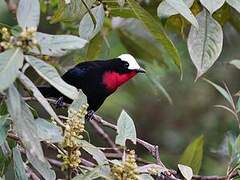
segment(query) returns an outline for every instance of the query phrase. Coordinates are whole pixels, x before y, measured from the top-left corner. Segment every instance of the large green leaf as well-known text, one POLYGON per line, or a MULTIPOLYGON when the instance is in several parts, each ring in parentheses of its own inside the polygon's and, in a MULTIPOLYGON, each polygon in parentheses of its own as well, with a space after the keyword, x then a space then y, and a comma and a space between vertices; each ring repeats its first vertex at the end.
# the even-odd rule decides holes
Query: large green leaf
MULTIPOLYGON (((173 15, 179 14, 179 11, 174 8, 175 7, 170 4, 165 0, 163 0, 159 5, 157 9, 157 12, 158 16, 162 18, 166 18, 173 15)), ((189 9, 192 5, 193 5, 194 1, 195 0, 183 0, 183 1, 189 9)))
POLYGON ((194 174, 198 174, 199 170, 200 170, 202 161, 203 153, 204 136, 202 135, 197 138, 190 144, 187 147, 181 157, 179 163, 187 166, 191 167, 194 173, 194 174))
POLYGON ((24 166, 24 165, 21 155, 20 151, 15 147, 13 149, 13 155, 14 167, 16 180, 28 180, 24 166))
POLYGON ((50 164, 48 163, 44 157, 42 149, 40 142, 40 140, 37 133, 37 128, 34 123, 34 119, 32 114, 30 110, 23 100, 15 87, 16 86, 10 86, 7 92, 7 103, 9 112, 11 116, 11 118, 13 122, 13 127, 17 134, 21 140, 26 150, 27 157, 29 161, 33 166, 45 179, 54 180, 56 179, 55 173, 51 168, 50 164))
POLYGON ((98 148, 84 140, 81 140, 80 143, 82 148, 87 152, 92 155, 92 156, 96 161, 98 163, 100 170, 99 168, 99 173, 103 176, 108 176, 110 174, 110 170, 109 163, 104 153, 98 148))
POLYGON ((63 134, 62 130, 63 129, 58 126, 52 123, 47 121, 47 120, 41 118, 37 118, 34 122, 37 128, 38 138, 39 136, 40 141, 46 141, 52 143, 59 143, 63 141, 63 137, 62 134, 63 134))
POLYGON ((134 0, 127 0, 130 6, 136 15, 138 19, 142 21, 145 26, 148 30, 154 37, 158 42, 160 42, 165 49, 171 57, 182 73, 182 67, 180 57, 178 51, 175 47, 171 40, 168 37, 163 28, 161 23, 158 21, 149 13, 144 9, 134 0))
MULTIPOLYGON (((182 0, 166 0, 161 3, 160 2, 160 7, 158 7, 158 15, 161 16, 161 12, 163 7, 162 6, 161 4, 163 3, 167 3, 167 5, 168 5, 174 10, 175 10, 185 18, 193 25, 197 28, 198 28, 198 23, 196 19, 192 13, 189 8, 193 3, 195 1, 189 2, 191 1, 185 2, 182 0), (189 4, 184 4, 187 3, 189 4)), ((173 12, 171 12, 171 8, 170 10, 171 14, 173 14, 173 12)), ((166 13, 169 15, 169 12, 166 13)))
POLYGON ((20 80, 26 88, 33 92, 33 95, 44 108, 49 114, 52 117, 59 123, 61 124, 61 120, 60 120, 55 112, 49 103, 46 99, 41 93, 31 80, 23 73, 20 73, 19 78, 20 80))
POLYGON ((66 3, 65 0, 59 0, 58 7, 57 11, 56 11, 51 20, 51 23, 55 23, 58 22, 78 20, 82 18, 85 13, 91 8, 93 4, 96 0, 76 0, 71 0, 70 3, 66 3), (84 3, 87 5, 88 9, 84 4, 84 3))
POLYGON ((7 133, 10 127, 10 121, 6 118, 8 118, 8 115, 3 115, 5 116, 0 116, 0 145, 1 145, 5 142, 7 135, 7 133))
POLYGON ((240 1, 238 0, 226 0, 227 3, 236 10, 240 13, 240 1))
POLYGON ((188 37, 188 41, 187 43, 192 62, 193 62, 197 69, 197 74, 196 79, 197 79, 202 75, 212 66, 219 56, 222 50, 223 42, 223 32, 221 27, 219 23, 211 17, 209 13, 205 10, 203 10, 197 17, 197 18, 199 25, 199 29, 196 29, 196 28, 192 26, 189 33, 188 37))
POLYGON ((18 69, 22 67, 24 58, 23 54, 20 48, 16 48, 18 49, 10 49, 1 53, 0 54, 0 91, 2 91, 9 87, 15 80, 18 75, 18 69))
POLYGON ((80 37, 87 40, 91 40, 101 29, 103 25, 105 14, 104 9, 102 4, 99 5, 90 10, 92 14, 96 20, 96 26, 94 23, 89 13, 86 14, 82 19, 79 26, 79 33, 80 37))
POLYGON ((29 27, 33 27, 37 28, 39 23, 40 17, 40 5, 39 0, 20 0, 18 4, 17 13, 17 20, 19 25, 23 28, 29 27))
POLYGON ((200 0, 201 4, 211 13, 209 14, 212 14, 217 10, 222 7, 225 2, 225 0, 200 0))
POLYGON ((120 115, 117 122, 117 135, 115 141, 115 143, 119 145, 124 146, 126 145, 126 140, 131 140, 135 145, 136 143, 136 131, 134 123, 131 117, 123 110, 120 115))
POLYGON ((72 99, 77 99, 78 97, 78 92, 76 88, 75 87, 68 84, 61 78, 57 71, 54 67, 39 59, 32 56, 25 56, 26 61, 30 64, 39 75, 47 81, 58 90, 63 94, 68 97, 72 99))
POLYGON ((40 52, 38 48, 35 48, 32 50, 33 52, 38 54, 42 54, 46 55, 59 57, 64 55, 68 53, 73 50, 80 49, 84 47, 88 41, 85 40, 79 37, 71 35, 52 35, 44 33, 37 32, 36 34, 36 38, 41 50, 40 52))

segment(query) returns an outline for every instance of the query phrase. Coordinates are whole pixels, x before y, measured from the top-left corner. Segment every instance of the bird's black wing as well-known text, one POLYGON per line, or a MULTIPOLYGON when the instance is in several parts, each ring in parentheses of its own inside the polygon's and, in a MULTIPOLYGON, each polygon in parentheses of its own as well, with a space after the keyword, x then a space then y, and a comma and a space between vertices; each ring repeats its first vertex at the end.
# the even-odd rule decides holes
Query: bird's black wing
POLYGON ((90 62, 87 62, 81 63, 77 65, 71 69, 69 70, 62 76, 63 80, 69 84, 74 86, 79 89, 82 88, 83 88, 84 84, 83 84, 87 77, 91 76, 92 73, 90 73, 96 69, 97 69, 98 65, 99 64, 94 61, 90 62))

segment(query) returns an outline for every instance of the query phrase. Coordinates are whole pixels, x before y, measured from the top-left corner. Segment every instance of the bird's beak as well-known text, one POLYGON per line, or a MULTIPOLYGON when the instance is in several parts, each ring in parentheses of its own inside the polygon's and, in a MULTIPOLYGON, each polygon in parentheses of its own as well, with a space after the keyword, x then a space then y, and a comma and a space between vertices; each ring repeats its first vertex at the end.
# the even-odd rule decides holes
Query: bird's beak
POLYGON ((135 71, 138 73, 146 73, 146 70, 142 68, 140 68, 135 71))

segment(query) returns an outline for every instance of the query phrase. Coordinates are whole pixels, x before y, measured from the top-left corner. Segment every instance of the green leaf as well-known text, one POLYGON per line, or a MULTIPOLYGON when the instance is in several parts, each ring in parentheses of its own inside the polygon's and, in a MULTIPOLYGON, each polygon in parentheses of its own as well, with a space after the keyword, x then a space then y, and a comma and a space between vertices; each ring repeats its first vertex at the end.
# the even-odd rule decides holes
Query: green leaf
POLYGON ((126 146, 126 141, 127 139, 132 141, 135 145, 136 143, 136 132, 134 123, 131 117, 123 110, 122 111, 118 119, 117 124, 117 135, 115 141, 115 143, 122 146, 126 146))
POLYGON ((26 61, 30 64, 39 75, 47 81, 58 90, 63 94, 71 99, 77 99, 79 94, 77 89, 75 87, 68 84, 61 78, 56 69, 52 66, 43 61, 32 56, 25 56, 26 61))
POLYGON ((234 105, 233 98, 232 100, 231 94, 230 94, 224 89, 220 86, 206 79, 204 79, 204 80, 214 87, 231 105, 234 105))
POLYGON ((79 111, 79 109, 80 109, 82 105, 87 104, 87 96, 81 91, 83 90, 79 90, 79 94, 77 99, 75 99, 69 107, 69 109, 76 110, 74 111, 79 111))
POLYGON ((58 57, 65 55, 71 51, 74 50, 83 48, 86 45, 87 41, 79 37, 71 35, 53 35, 37 32, 36 35, 36 39, 40 47, 41 51, 40 53, 39 50, 40 49, 34 48, 32 51, 37 54, 41 54, 46 55, 58 57))
POLYGON ((232 60, 228 63, 232 65, 233 65, 237 68, 240 69, 240 60, 236 59, 237 60, 232 60))
POLYGON ((20 0, 18 4, 17 13, 17 20, 19 25, 23 28, 29 27, 33 27, 37 28, 40 20, 40 5, 39 0, 20 0))
POLYGON ((135 0, 127 0, 130 6, 136 15, 139 20, 141 20, 147 29, 154 37, 165 49, 171 57, 176 65, 177 65, 181 72, 182 74, 182 67, 180 57, 178 51, 175 47, 171 40, 168 37, 163 28, 161 23, 158 21, 150 14, 145 10, 137 3, 136 4, 135 0))
POLYGON ((8 114, 7 106, 5 101, 3 99, 0 105, 0 116, 8 114))
POLYGON ((89 43, 87 48, 86 57, 87 60, 92 60, 96 59, 99 55, 103 46, 104 42, 104 40, 100 33, 98 33, 89 43))
POLYGON ((63 141, 63 135, 62 137, 63 131, 62 133, 62 128, 61 128, 56 125, 52 123, 47 121, 47 120, 40 118, 36 118, 38 119, 34 120, 35 125, 37 128, 38 138, 39 136, 40 141, 46 141, 52 143, 59 143, 63 141))
MULTIPOLYGON (((194 26, 198 29, 198 23, 196 19, 188 7, 190 7, 182 0, 166 0, 161 3, 167 2, 166 3, 169 5, 175 10, 179 13, 185 18, 194 26)), ((161 7, 162 7, 161 5, 159 9, 158 7, 158 14, 162 13, 161 12, 161 7)), ((191 5, 192 5, 194 1, 193 1, 191 5)))
POLYGON ((209 14, 212 14, 217 10, 222 7, 225 2, 225 0, 212 0, 214 1, 210 0, 200 0, 201 4, 211 13, 209 14))
POLYGON ((50 22, 52 23, 56 23, 62 21, 60 22, 67 21, 80 20, 87 11, 91 8, 93 4, 96 0, 70 0, 72 1, 68 4, 65 3, 65 0, 59 0, 58 7, 57 11, 54 14, 50 22), (88 8, 88 10, 83 3, 83 1, 84 1, 88 8))
MULTIPOLYGON (((163 1, 159 4, 159 5, 157 9, 157 13, 160 18, 166 18, 173 15, 179 14, 179 11, 178 10, 174 8, 175 7, 171 5, 171 2, 169 3, 165 0, 163 1)), ((183 1, 189 9, 192 5, 193 5, 194 1, 195 0, 183 0, 183 1)))
POLYGON ((8 118, 8 115, 3 115, 5 116, 0 116, 0 145, 1 145, 5 142, 7 135, 7 133, 10 127, 10 121, 6 118, 8 118))
POLYGON ((26 154, 29 161, 33 166, 45 179, 53 180, 57 179, 54 172, 51 168, 50 164, 48 163, 44 157, 42 149, 40 142, 40 140, 37 133, 37 128, 34 123, 34 119, 32 114, 31 112, 23 100, 15 87, 16 86, 10 86, 7 92, 7 102, 9 113, 10 113, 13 124, 14 129, 21 140, 26 150, 26 154))
POLYGON ((91 40, 101 29, 103 25, 105 14, 104 9, 102 4, 99 5, 90 10, 92 14, 96 20, 96 24, 95 26, 89 13, 86 14, 82 19, 79 26, 79 33, 80 37, 87 40, 91 40))
POLYGON ((87 152, 92 155, 92 156, 96 161, 98 164, 100 168, 99 172, 100 172, 101 175, 105 175, 106 176, 110 174, 110 170, 109 163, 104 153, 98 148, 84 140, 81 140, 80 143, 82 148, 87 152))
POLYGON ((191 180, 193 175, 193 172, 191 168, 187 166, 180 164, 178 164, 178 168, 183 176, 186 180, 191 180))
POLYGON ((239 96, 236 106, 237 113, 239 113, 240 111, 240 98, 239 96))
POLYGON ((240 1, 238 0, 226 0, 226 1, 229 5, 240 13, 240 1))
POLYGON ((13 154, 14 168, 15 172, 16 180, 28 180, 24 166, 24 165, 21 155, 20 151, 15 147, 13 149, 13 154))
POLYGON ((212 66, 219 56, 222 50, 223 42, 223 33, 222 29, 220 25, 217 21, 212 18, 206 10, 203 10, 197 17, 197 18, 199 25, 199 29, 196 29, 196 28, 192 26, 189 33, 188 37, 188 41, 187 43, 189 52, 192 62, 193 62, 197 69, 197 74, 196 79, 197 79, 201 76, 212 66))
POLYGON ((20 26, 16 25, 17 26, 13 26, 11 29, 11 33, 16 37, 19 36, 22 31, 22 28, 20 26))
POLYGON ((49 103, 46 99, 41 93, 31 80, 23 73, 20 73, 20 74, 19 78, 23 85, 29 90, 33 92, 33 95, 44 108, 49 114, 52 117, 60 124, 61 124, 61 120, 58 117, 49 103))
POLYGON ((24 58, 23 55, 23 54, 20 48, 16 48, 18 49, 10 49, 1 53, 0 54, 0 91, 2 91, 8 88, 14 82, 18 75, 18 69, 22 67, 24 58))
POLYGON ((90 170, 85 173, 75 176, 72 180, 89 180, 98 179, 96 178, 102 179, 99 177, 103 177, 105 179, 104 177, 106 176, 100 174, 102 173, 100 172, 101 168, 100 166, 96 166, 95 168, 88 169, 90 170))
POLYGON ((179 163, 182 164, 183 164, 192 168, 194 174, 198 174, 199 170, 200 170, 202 161, 203 153, 204 136, 202 135, 197 138, 190 144, 187 147, 181 157, 179 163))

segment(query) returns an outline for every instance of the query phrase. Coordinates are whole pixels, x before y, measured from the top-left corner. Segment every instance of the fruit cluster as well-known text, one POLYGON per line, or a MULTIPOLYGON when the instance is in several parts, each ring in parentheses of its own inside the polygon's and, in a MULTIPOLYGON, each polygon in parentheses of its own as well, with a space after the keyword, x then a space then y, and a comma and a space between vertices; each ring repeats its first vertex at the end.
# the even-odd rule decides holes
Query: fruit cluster
POLYGON ((81 148, 79 141, 79 140, 83 139, 83 135, 82 135, 85 130, 84 131, 85 116, 87 112, 88 105, 86 104, 81 107, 79 111, 69 110, 69 116, 66 125, 64 133, 64 140, 62 144, 60 145, 68 152, 65 154, 60 154, 57 156, 63 160, 63 164, 62 169, 63 170, 70 168, 77 168, 81 162, 80 156, 81 156, 80 148, 81 148))
POLYGON ((1 36, 0 48, 5 50, 10 48, 19 47, 23 49, 25 51, 29 51, 33 48, 38 46, 37 41, 35 36, 36 32, 36 28, 32 27, 23 29, 17 36, 12 35, 11 31, 10 31, 5 27, 4 27, 0 29, 0 38, 1 36))
POLYGON ((114 179, 119 180, 135 180, 139 179, 137 177, 138 173, 137 169, 138 167, 136 163, 135 151, 133 150, 131 150, 126 156, 125 162, 124 160, 121 165, 117 164, 114 164, 111 168, 112 175, 114 179))

